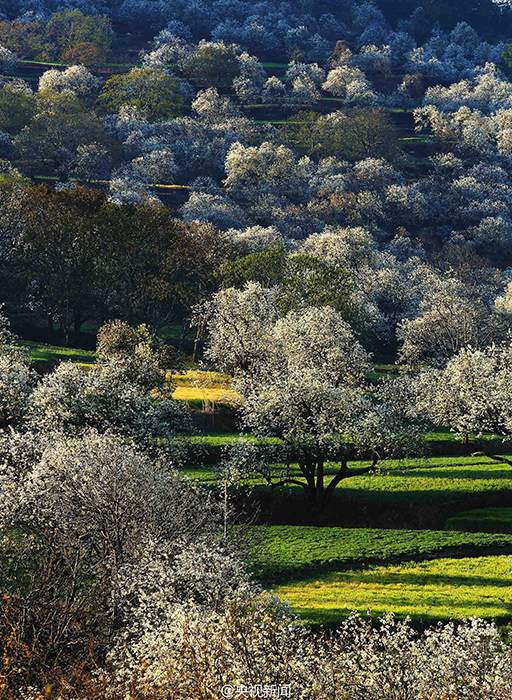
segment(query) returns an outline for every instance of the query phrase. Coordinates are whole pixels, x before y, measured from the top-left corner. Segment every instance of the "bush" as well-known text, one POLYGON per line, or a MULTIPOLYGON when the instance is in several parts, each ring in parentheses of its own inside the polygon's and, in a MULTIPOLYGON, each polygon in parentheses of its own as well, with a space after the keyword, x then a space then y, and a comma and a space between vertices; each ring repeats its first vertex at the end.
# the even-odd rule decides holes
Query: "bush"
MULTIPOLYGON (((127 569, 143 573, 143 563, 154 549, 166 549, 168 566, 176 559, 173 579, 175 597, 193 588, 193 565, 197 557, 197 542, 206 538, 209 544, 204 546, 205 570, 217 537, 219 514, 211 495, 177 475, 170 467, 169 459, 155 460, 123 439, 90 431, 78 438, 68 439, 58 436, 11 433, 0 440, 0 489, 3 495, 0 525, 3 535, 0 539, 0 579, 3 585, 0 600, 0 699, 20 698, 20 690, 36 683, 42 688, 65 674, 69 689, 75 669, 91 670, 104 660, 104 653, 114 630, 119 630, 122 614, 119 600, 123 596, 121 572, 127 569)), ((226 570, 210 566, 206 596, 219 578, 223 582, 226 570)), ((200 593, 206 575, 197 577, 195 584, 200 593)), ((70 697, 63 691, 50 696, 70 697)), ((72 697, 91 698, 89 692, 72 697)))
POLYGON ((181 406, 170 397, 156 402, 150 387, 131 379, 125 368, 121 364, 113 360, 93 367, 87 372, 78 366, 68 362, 62 364, 52 373, 46 376, 31 395, 27 417, 30 425, 37 431, 58 430, 74 435, 81 433, 85 428, 95 428, 101 432, 111 430, 118 434, 123 434, 133 440, 149 443, 159 438, 167 440, 173 437, 177 431, 188 425, 187 415, 181 406))

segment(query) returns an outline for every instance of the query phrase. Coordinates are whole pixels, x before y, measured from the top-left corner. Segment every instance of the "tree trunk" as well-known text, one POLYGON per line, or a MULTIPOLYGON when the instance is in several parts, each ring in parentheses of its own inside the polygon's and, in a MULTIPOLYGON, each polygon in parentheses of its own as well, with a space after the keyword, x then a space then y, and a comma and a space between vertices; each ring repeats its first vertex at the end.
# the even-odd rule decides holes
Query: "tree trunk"
POLYGON ((320 510, 323 508, 324 492, 324 463, 321 459, 317 465, 317 473, 316 496, 316 502, 317 506, 320 510))
POLYGON ((63 331, 64 335, 64 346, 67 347, 69 346, 70 326, 70 324, 66 318, 66 322, 64 324, 61 320, 60 326, 61 324, 61 330, 63 331))
MULTIPOLYGON (((184 343, 188 328, 188 324, 185 320, 182 324, 182 331, 179 344, 179 349, 181 352, 184 343)), ((196 347, 194 347, 194 354, 196 351, 196 347)))
POLYGON ((192 360, 194 363, 197 362, 198 353, 199 347, 199 343, 201 338, 202 332, 201 326, 198 326, 194 342, 192 360))

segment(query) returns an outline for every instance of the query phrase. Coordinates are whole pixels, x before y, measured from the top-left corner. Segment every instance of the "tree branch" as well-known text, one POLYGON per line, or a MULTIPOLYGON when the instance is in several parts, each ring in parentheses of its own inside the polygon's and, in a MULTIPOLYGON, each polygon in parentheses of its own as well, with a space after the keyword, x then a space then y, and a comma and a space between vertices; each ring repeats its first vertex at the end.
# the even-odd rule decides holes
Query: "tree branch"
POLYGON ((310 485, 306 482, 302 482, 298 480, 290 478, 291 479, 285 478, 278 482, 267 482, 270 487, 273 488, 286 485, 288 484, 301 486, 307 493, 310 489, 310 485))
POLYGON ((374 461, 371 466, 360 469, 354 472, 347 473, 347 462, 344 463, 337 474, 331 481, 327 487, 325 491, 325 496, 328 500, 332 494, 338 484, 344 479, 362 475, 371 472, 375 467, 376 462, 374 461))
POLYGON ((495 455, 491 453, 484 451, 480 451, 471 454, 471 457, 485 456, 492 460, 512 466, 512 461, 500 455, 495 455))

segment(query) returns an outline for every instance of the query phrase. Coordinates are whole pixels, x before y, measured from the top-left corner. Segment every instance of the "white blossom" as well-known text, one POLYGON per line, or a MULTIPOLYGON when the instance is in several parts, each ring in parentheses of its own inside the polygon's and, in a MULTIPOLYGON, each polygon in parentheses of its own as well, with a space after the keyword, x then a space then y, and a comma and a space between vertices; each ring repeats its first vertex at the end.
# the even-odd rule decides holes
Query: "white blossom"
POLYGON ((93 97, 99 92, 101 85, 101 81, 82 65, 74 65, 63 71, 53 69, 44 72, 39 81, 39 91, 53 91, 57 92, 70 91, 78 97, 93 97))

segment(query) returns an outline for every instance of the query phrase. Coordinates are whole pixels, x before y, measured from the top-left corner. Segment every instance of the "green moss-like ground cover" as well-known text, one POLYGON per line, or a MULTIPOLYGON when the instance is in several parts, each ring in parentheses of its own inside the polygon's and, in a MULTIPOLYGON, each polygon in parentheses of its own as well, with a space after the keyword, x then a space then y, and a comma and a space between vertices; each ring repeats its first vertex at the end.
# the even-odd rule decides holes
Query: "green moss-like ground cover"
POLYGON ((511 561, 509 556, 486 556, 488 557, 454 559, 446 558, 407 564, 373 567, 367 570, 331 573, 313 578, 291 581, 274 589, 278 596, 287 600, 294 611, 300 614, 304 621, 311 624, 336 625, 353 609, 364 612, 368 609, 377 617, 390 610, 402 617, 410 615, 413 620, 422 623, 429 623, 439 620, 458 619, 476 616, 505 622, 512 618, 512 584, 511 561))
POLYGON ((224 433, 220 432, 218 433, 207 433, 195 435, 190 438, 191 442, 195 444, 202 444, 208 446, 208 445, 221 446, 227 445, 239 438, 241 436, 236 433, 224 433))
MULTIPOLYGON (((453 556, 512 553, 512 535, 464 533, 445 531, 380 529, 300 526, 254 526, 255 539, 258 543, 253 563, 260 576, 266 580, 290 578, 313 571, 326 571, 330 569, 348 569, 370 564, 395 562, 401 560, 422 559, 437 556, 453 556)), ((512 587, 512 573, 509 581, 512 587)))
POLYGON ((486 508, 462 512, 455 515, 447 520, 446 525, 447 530, 466 532, 508 533, 512 533, 512 508, 486 508))

